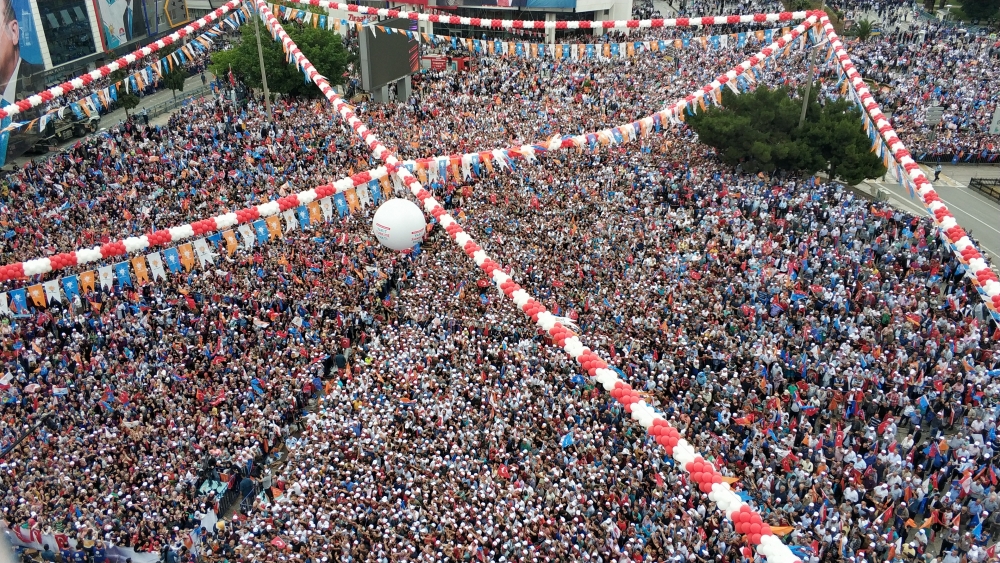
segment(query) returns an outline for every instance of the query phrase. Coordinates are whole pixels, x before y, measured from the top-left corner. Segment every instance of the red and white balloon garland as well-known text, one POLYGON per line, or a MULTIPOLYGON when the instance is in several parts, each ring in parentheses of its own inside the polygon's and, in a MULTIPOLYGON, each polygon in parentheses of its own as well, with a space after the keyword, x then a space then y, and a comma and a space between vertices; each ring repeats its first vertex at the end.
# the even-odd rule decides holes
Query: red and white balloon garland
POLYGON ((995 312, 1000 311, 1000 279, 957 222, 909 152, 897 136, 888 119, 881 111, 860 74, 856 69, 825 13, 820 21, 835 52, 836 59, 847 76, 861 103, 872 119, 894 158, 907 172, 926 208, 951 245, 958 258, 967 265, 975 283, 981 288, 981 295, 988 308, 995 312))
POLYGON ((737 15, 627 20, 590 21, 586 20, 572 21, 514 20, 464 17, 422 13, 391 9, 369 7, 326 0, 288 0, 299 4, 391 18, 404 18, 420 21, 502 29, 624 29, 686 27, 748 23, 788 22, 802 20, 809 14, 805 11, 737 15))
MULTIPOLYGON (((13 264, 0 266, 0 281, 35 275, 120 256, 133 252, 141 251, 151 246, 163 246, 276 214, 287 209, 365 184, 386 174, 386 168, 379 168, 338 180, 330 186, 322 186, 280 199, 276 207, 273 202, 187 224, 97 246, 13 264)), ((663 124, 680 116, 688 104, 698 107, 698 100, 760 63, 767 57, 779 53, 781 48, 793 41, 817 20, 812 15, 803 22, 747 60, 713 81, 663 110, 634 122, 595 132, 563 139, 556 137, 539 145, 549 151, 584 146, 591 135, 607 139, 611 143, 617 143, 613 131, 619 134, 623 143, 634 140, 644 131, 652 131, 657 116, 663 124)), ((487 153, 499 161, 507 154, 500 149, 443 158, 453 163, 457 157, 464 167, 472 156, 478 154, 482 159, 487 153)), ((511 157, 521 156, 532 159, 536 145, 523 145, 508 149, 511 157)))
POLYGON ((90 84, 94 81, 106 77, 112 73, 146 57, 198 31, 224 16, 241 5, 243 0, 230 0, 223 5, 175 32, 121 57, 110 63, 80 76, 0 109, 0 119, 16 115, 61 97, 72 91, 81 89, 90 84))
POLYGON ((560 323, 542 304, 534 299, 500 268, 444 209, 419 182, 360 120, 300 51, 262 0, 257 0, 258 10, 272 33, 276 34, 298 65, 313 83, 317 85, 339 114, 367 144, 373 155, 385 162, 387 169, 394 173, 421 203, 429 214, 437 219, 447 232, 494 282, 505 295, 512 300, 557 344, 578 361, 583 369, 617 397, 624 409, 666 448, 668 452, 710 498, 724 510, 729 518, 740 522, 747 541, 755 545, 758 552, 774 562, 791 563, 799 560, 763 523, 763 518, 724 483, 714 467, 696 454, 692 446, 658 413, 645 403, 627 383, 621 381, 605 360, 583 345, 578 336, 560 323))

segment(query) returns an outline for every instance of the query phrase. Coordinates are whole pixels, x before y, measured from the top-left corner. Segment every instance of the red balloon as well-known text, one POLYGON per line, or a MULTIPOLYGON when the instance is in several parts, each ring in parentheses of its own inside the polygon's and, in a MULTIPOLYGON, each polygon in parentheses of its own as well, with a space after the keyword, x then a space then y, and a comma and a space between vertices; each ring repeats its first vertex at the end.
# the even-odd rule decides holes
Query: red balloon
POLYGON ((759 534, 752 534, 750 538, 751 542, 756 545, 761 543, 761 535, 759 534))
MULTIPOLYGON (((761 525, 759 523, 753 522, 755 523, 750 524, 750 530, 752 534, 759 534, 761 529, 761 525)), ((759 542, 755 542, 753 543, 757 543, 759 542)))
POLYGON ((762 536, 772 535, 771 527, 767 524, 763 524, 761 527, 761 531, 760 532, 762 536))
POLYGON ((722 483, 722 476, 718 474, 713 474, 712 477, 712 482, 715 483, 722 483))

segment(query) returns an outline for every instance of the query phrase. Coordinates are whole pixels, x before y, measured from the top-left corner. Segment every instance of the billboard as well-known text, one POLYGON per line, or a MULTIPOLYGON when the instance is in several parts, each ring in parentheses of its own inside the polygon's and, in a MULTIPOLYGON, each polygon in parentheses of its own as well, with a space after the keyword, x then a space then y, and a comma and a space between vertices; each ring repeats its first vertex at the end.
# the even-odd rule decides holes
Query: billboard
POLYGON ((364 27, 359 35, 362 81, 362 89, 370 91, 419 71, 420 57, 420 48, 419 41, 407 37, 406 30, 417 34, 417 21, 402 18, 369 23, 364 27))
MULTIPOLYGON (((43 77, 44 66, 41 53, 39 34, 34 24, 30 0, 0 0, 0 72, 0 106, 12 105, 17 99, 34 94, 44 88, 43 77)), ((18 142, 12 142, 10 126, 12 122, 11 118, 4 118, 0 123, 0 167, 6 163, 8 148, 12 154, 21 155, 27 147, 19 150, 18 142)), ((18 114, 18 121, 29 121, 34 115, 18 114)), ((23 142, 29 146, 35 140, 24 138, 23 142)), ((22 134, 16 137, 27 137, 22 134)))
POLYGON ((100 16, 103 38, 108 49, 113 49, 139 38, 148 34, 145 15, 146 9, 143 0, 95 0, 100 16))
POLYGON ((477 8, 507 8, 524 7, 527 0, 437 0, 434 5, 436 7, 458 8, 462 7, 477 8))

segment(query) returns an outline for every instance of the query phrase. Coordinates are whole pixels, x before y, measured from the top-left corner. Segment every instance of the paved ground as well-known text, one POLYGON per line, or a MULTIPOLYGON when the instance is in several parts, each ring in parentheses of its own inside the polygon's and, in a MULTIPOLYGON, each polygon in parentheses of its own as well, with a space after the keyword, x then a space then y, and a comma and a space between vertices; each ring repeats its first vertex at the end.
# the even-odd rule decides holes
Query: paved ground
MULTIPOLYGON (((934 183, 934 188, 951 211, 960 225, 980 242, 981 249, 990 259, 995 269, 1000 265, 1000 202, 990 199, 967 187, 971 178, 1000 178, 1000 165, 942 165, 942 173, 938 181, 934 183)), ((892 204, 909 212, 927 214, 919 200, 910 198, 907 190, 890 180, 886 182, 874 181, 865 181, 869 189, 878 188, 888 195, 892 204)), ((923 172, 933 180, 933 172, 930 167, 922 166, 923 172)))
POLYGON ((653 0, 653 4, 654 8, 658 9, 663 16, 663 17, 668 18, 675 17, 676 11, 668 0, 653 0))
MULTIPOLYGON (((139 113, 145 108, 151 108, 159 104, 173 99, 173 91, 166 89, 141 98, 140 103, 134 110, 130 110, 130 114, 139 113)), ((124 121, 126 117, 125 109, 118 109, 102 116, 101 129, 108 129, 124 121)), ((186 80, 184 90, 177 94, 178 99, 184 98, 203 85, 199 74, 186 80)), ((7 167, 13 164, 21 167, 31 159, 42 159, 53 154, 58 151, 51 151, 46 155, 28 155, 8 160, 7 167)), ((150 124, 166 124, 172 111, 150 119, 150 124)), ((80 140, 75 138, 59 145, 59 150, 69 147, 80 140)), ((214 79, 214 75, 206 71, 206 79, 209 83, 214 79)))

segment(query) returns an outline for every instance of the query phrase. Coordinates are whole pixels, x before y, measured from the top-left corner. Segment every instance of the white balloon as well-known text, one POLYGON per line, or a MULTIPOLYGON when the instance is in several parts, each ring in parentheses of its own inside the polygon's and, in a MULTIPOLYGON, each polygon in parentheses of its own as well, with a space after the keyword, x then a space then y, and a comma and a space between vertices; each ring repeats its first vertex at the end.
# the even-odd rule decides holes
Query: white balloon
POLYGON ((989 296, 1000 295, 1000 282, 993 281, 989 281, 983 285, 983 289, 989 296))
POLYGON ((406 199, 394 198, 382 204, 376 212, 373 218, 372 229, 374 235, 382 245, 392 250, 400 251, 410 249, 422 241, 426 231, 426 223, 423 214, 416 204, 406 199))

